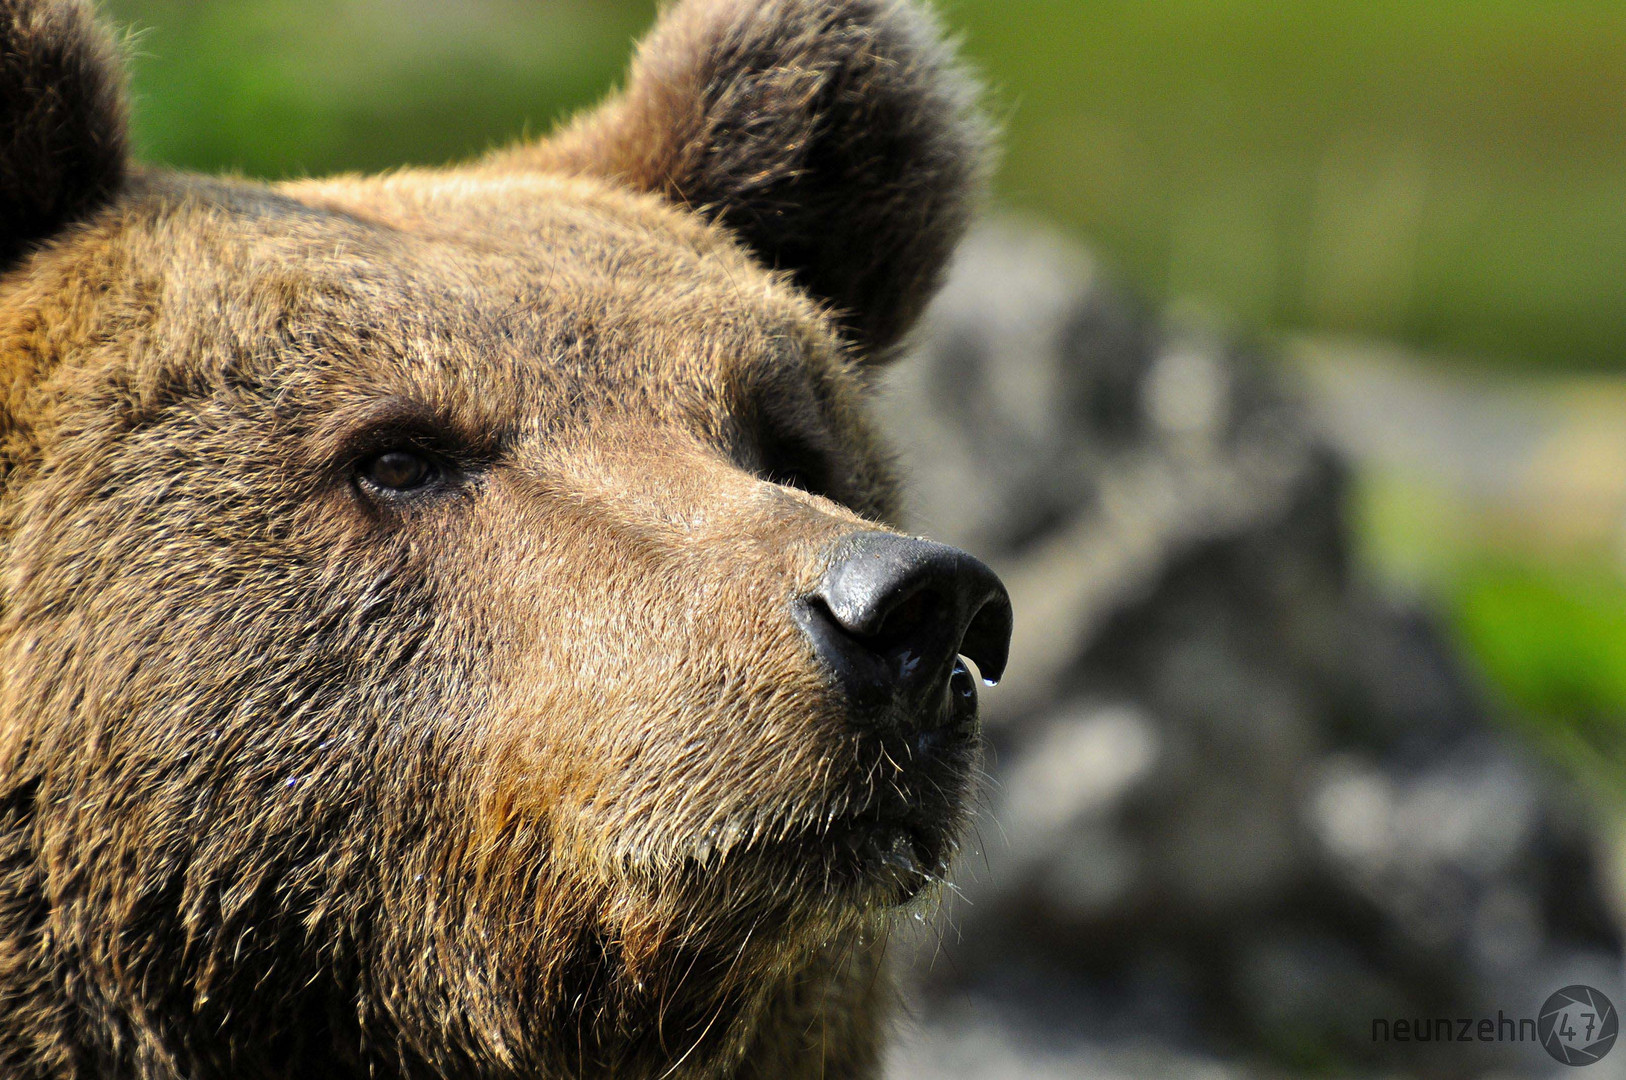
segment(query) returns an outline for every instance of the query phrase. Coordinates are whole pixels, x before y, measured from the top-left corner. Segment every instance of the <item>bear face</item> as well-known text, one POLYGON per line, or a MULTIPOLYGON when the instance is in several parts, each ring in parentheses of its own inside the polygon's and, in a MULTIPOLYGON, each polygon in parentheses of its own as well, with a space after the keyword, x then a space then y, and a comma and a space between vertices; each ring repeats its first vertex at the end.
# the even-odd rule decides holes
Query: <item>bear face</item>
POLYGON ((863 407, 867 367, 886 359, 936 284, 977 179, 982 130, 926 16, 905 3, 691 0, 665 15, 620 96, 555 137, 458 168, 262 187, 130 167, 124 161, 115 69, 81 4, 0 2, 4 138, 0 366, 4 477, 0 533, 0 1064, 16 1076, 671 1076, 864 1074, 874 1062, 878 948, 888 916, 945 870, 975 762, 974 686, 958 652, 998 676, 1011 617, 999 583, 970 557, 892 533, 897 488, 863 407), (74 149, 73 183, 50 173, 74 149))

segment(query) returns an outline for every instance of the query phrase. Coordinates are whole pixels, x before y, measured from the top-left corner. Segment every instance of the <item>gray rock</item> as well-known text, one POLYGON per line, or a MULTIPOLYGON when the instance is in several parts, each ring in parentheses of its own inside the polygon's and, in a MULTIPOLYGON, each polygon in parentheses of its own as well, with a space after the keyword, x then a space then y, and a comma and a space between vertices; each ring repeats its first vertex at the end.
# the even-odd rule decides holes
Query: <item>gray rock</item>
POLYGON ((1374 1018, 1532 1016, 1551 990, 1588 980, 1623 1003, 1619 933, 1599 879, 1596 836, 1579 801, 1495 723, 1442 636, 1421 613, 1385 602, 1351 571, 1343 512, 1346 468, 1253 348, 1156 318, 1111 284, 1088 255, 1039 230, 1005 221, 976 234, 924 329, 917 356, 887 375, 884 398, 912 486, 917 529, 982 553, 1008 581, 1018 618, 1008 681, 984 699, 992 784, 945 921, 920 949, 912 1032, 895 1057, 894 1076, 1122 1076, 1349 1069, 1411 1075, 1547 1075, 1555 1064, 1532 1044, 1373 1042, 1374 1018))

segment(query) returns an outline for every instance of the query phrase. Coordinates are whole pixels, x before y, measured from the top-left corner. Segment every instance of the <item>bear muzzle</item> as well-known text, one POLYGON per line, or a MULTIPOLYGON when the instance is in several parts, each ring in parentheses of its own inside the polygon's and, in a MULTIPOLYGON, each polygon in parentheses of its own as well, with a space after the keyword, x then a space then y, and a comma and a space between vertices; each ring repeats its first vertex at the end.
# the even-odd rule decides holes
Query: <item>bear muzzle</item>
POLYGON ((1012 608, 1006 589, 992 570, 964 550, 888 532, 867 530, 844 536, 826 550, 824 571, 810 592, 793 601, 793 614, 843 708, 866 761, 854 776, 857 811, 824 822, 816 831, 813 846, 827 853, 823 871, 828 884, 844 878, 878 887, 884 902, 904 903, 946 873, 966 807, 978 743, 976 680, 965 661, 973 662, 990 685, 1004 673, 1012 629, 1012 608))

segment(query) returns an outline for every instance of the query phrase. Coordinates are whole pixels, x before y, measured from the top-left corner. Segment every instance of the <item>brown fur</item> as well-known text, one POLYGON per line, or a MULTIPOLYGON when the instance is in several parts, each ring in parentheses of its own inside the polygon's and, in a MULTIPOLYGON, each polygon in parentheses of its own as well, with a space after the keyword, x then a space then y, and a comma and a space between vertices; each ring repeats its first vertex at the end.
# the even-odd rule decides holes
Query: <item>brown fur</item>
POLYGON ((465 168, 265 187, 123 167, 116 77, 80 4, 1 3, 7 244, 52 238, 0 280, 0 1075, 22 1078, 871 1076, 887 990, 879 959, 894 896, 885 878, 841 876, 838 828, 897 792, 933 822, 946 856, 961 811, 969 759, 912 780, 884 735, 857 729, 787 608, 816 582, 832 540, 889 517, 895 489, 863 407, 862 363, 904 332, 935 283, 969 206, 981 129, 923 14, 892 0, 691 0, 671 11, 644 49, 628 93, 560 137, 465 168), (446 473, 428 494, 384 496, 355 477, 370 453, 403 445, 437 458, 446 473))

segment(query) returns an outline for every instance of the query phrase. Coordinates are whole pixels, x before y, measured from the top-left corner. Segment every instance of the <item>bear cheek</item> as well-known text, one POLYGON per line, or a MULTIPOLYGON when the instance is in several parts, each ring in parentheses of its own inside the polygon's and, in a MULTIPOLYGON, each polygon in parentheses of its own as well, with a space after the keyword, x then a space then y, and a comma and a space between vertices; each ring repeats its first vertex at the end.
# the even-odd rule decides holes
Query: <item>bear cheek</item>
POLYGON ((741 474, 747 497, 696 531, 653 529, 530 505, 518 508, 495 499, 491 521, 452 577, 465 584, 454 600, 485 626, 489 707, 477 724, 483 770, 477 832, 486 839, 526 829, 547 845, 551 859, 581 861, 584 872, 617 877, 627 865, 653 865, 683 856, 700 837, 724 825, 815 813, 828 799, 832 757, 850 754, 850 731, 806 638, 791 617, 792 600, 817 576, 816 554, 847 522, 796 499, 762 495, 765 486, 741 474))
MULTIPOLYGON (((506 670, 482 731, 488 768, 480 828, 488 834, 512 831, 521 822, 545 822, 552 855, 592 864, 592 872, 616 877, 628 865, 650 866, 682 856, 697 838, 726 821, 809 812, 823 802, 822 783, 829 779, 828 759, 848 738, 842 716, 830 704, 808 646, 788 617, 730 620, 729 613, 757 607, 788 608, 777 596, 772 604, 720 580, 708 591, 723 610, 698 619, 718 627, 708 635, 640 631, 616 620, 564 620, 498 665, 506 670)), ((658 608, 683 609, 680 599, 655 599, 658 608)))

